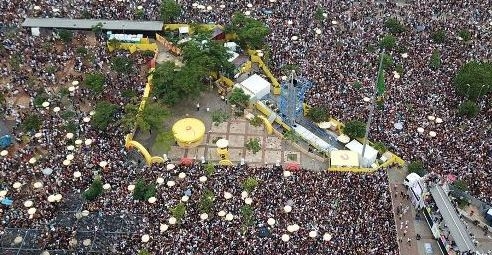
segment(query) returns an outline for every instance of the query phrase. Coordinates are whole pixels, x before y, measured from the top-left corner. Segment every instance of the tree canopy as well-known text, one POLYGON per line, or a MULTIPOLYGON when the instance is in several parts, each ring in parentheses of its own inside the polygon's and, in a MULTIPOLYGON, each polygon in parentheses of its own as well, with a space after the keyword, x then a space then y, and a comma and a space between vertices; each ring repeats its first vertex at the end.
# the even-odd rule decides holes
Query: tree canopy
POLYGON ((108 126, 113 120, 115 116, 116 111, 118 107, 114 104, 111 103, 107 101, 102 101, 97 104, 95 108, 95 113, 93 117, 92 118, 92 122, 95 127, 102 130, 106 129, 108 126))
POLYGON ((84 85, 91 90, 96 93, 101 93, 103 90, 105 81, 105 77, 104 74, 100 73, 88 73, 90 74, 86 74, 84 78, 84 85))
POLYGON ((130 72, 131 71, 133 66, 133 62, 130 58, 123 56, 116 56, 111 59, 111 69, 121 74, 125 74, 130 72))
POLYGON ((314 122, 316 122, 316 123, 325 121, 329 120, 328 110, 324 107, 320 107, 316 106, 311 108, 310 108, 307 113, 306 116, 307 117, 314 122))
POLYGON ((181 6, 174 0, 162 0, 160 7, 160 15, 161 19, 164 23, 168 23, 172 21, 176 18, 181 14, 181 6))
POLYGON ((454 79, 454 82, 456 90, 459 94, 467 97, 471 100, 475 100, 491 91, 492 89, 492 63, 480 62, 473 61, 465 64, 461 67, 454 79))
POLYGON ((249 102, 250 96, 244 93, 243 89, 239 88, 234 88, 229 97, 229 102, 232 104, 237 105, 243 107, 247 106, 249 102))
POLYGON ((170 113, 166 106, 159 102, 151 102, 147 102, 147 103, 141 112, 139 114, 139 103, 131 103, 125 106, 125 114, 122 121, 124 125, 130 130, 134 128, 138 128, 144 131, 156 130, 157 131, 161 130, 163 126, 163 123, 170 113))
POLYGON ((263 46, 265 37, 270 33, 270 29, 266 25, 259 21, 252 18, 247 17, 242 13, 234 13, 231 24, 227 28, 228 31, 236 33, 238 38, 241 45, 253 49, 261 49, 263 46))
POLYGON ((344 129, 343 128, 343 133, 352 138, 363 138, 365 135, 366 128, 366 124, 363 122, 356 120, 355 121, 351 121, 347 122, 344 129))
POLYGON ((228 61, 231 55, 227 50, 222 44, 215 41, 207 40, 200 41, 195 40, 191 40, 184 44, 184 47, 182 47, 182 53, 183 59, 186 65, 192 65, 196 67, 194 69, 204 70, 202 71, 207 72, 220 72, 229 74, 233 74, 231 72, 234 68, 233 64, 228 61))

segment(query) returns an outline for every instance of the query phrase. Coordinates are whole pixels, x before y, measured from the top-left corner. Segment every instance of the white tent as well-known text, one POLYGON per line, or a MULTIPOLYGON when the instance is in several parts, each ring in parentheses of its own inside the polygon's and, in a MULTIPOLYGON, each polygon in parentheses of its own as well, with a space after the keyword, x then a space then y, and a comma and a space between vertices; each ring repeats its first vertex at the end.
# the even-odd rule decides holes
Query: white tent
POLYGON ((360 163, 362 167, 369 167, 376 161, 377 157, 378 151, 376 150, 372 147, 368 145, 367 144, 364 155, 363 159, 362 156, 363 145, 355 139, 344 146, 350 150, 356 152, 359 154, 359 158, 361 158, 360 163))
POLYGON ((178 28, 180 34, 188 34, 189 32, 189 27, 187 26, 183 26, 178 28))
POLYGON ((307 129, 301 126, 302 125, 298 125, 293 128, 296 133, 304 140, 307 141, 317 149, 322 151, 323 152, 328 152, 336 149, 331 146, 331 145, 323 140, 307 129))
POLYGON ((358 167, 359 165, 359 158, 357 152, 352 151, 348 150, 333 150, 335 151, 331 151, 330 155, 331 165, 334 166, 341 166, 358 167))
POLYGON ((245 94, 247 94, 251 96, 251 101, 255 101, 260 99, 269 94, 270 93, 270 89, 271 83, 266 80, 260 76, 256 74, 253 75, 249 77, 238 85, 234 86, 238 86, 244 90, 245 94))

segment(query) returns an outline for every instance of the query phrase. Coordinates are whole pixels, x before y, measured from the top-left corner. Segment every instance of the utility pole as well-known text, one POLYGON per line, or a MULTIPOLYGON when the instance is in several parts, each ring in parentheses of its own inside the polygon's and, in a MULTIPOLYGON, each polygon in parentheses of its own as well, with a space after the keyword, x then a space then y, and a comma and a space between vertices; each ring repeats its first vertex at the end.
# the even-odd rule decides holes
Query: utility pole
POLYGON ((377 75, 373 94, 371 100, 370 109, 368 119, 367 121, 365 134, 364 138, 364 142, 362 150, 362 161, 364 158, 365 152, 368 140, 370 125, 372 121, 373 116, 376 103, 376 99, 378 92, 377 84, 379 79, 379 75, 382 71, 383 55, 385 52, 384 48, 382 53, 381 53, 379 66, 378 71, 378 75, 377 75))
POLYGON ((294 85, 294 80, 295 74, 296 76, 295 70, 291 70, 291 79, 289 84, 288 85, 287 104, 287 113, 288 125, 292 127, 295 123, 297 103, 296 100, 296 89, 294 85))

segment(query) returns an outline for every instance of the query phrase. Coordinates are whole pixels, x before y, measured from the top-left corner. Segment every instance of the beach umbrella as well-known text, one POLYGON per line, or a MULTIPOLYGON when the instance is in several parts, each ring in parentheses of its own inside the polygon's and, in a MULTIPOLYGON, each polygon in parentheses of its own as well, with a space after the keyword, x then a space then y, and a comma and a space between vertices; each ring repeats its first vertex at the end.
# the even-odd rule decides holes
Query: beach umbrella
POLYGON ((81 213, 81 215, 84 217, 86 217, 91 213, 87 210, 83 210, 81 213))
POLYGON ((75 86, 77 86, 79 83, 79 81, 75 80, 73 82, 72 80, 72 85, 75 86))
POLYGON ((133 191, 135 189, 135 185, 131 184, 127 186, 127 188, 129 191, 133 191))
POLYGON ((91 240, 89 239, 84 239, 83 242, 84 247, 85 246, 89 246, 91 244, 91 240))
POLYGON ((101 161, 99 164, 99 166, 103 168, 107 166, 108 162, 107 164, 107 161, 101 161))
POLYGON ((182 196, 181 201, 183 202, 187 202, 189 200, 189 196, 188 196, 184 195, 186 196, 182 196))
POLYGON ((254 6, 250 3, 248 3, 247 6, 248 8, 252 8, 254 6))
POLYGON ((69 245, 73 247, 74 246, 76 246, 78 242, 77 239, 73 238, 69 240, 69 245))
POLYGON ((368 97, 364 97, 363 100, 364 102, 368 102, 372 100, 368 97))
POLYGON ((47 198, 48 202, 52 203, 56 201, 56 199, 54 195, 52 195, 48 196, 48 200, 47 198))
POLYGON ((208 219, 208 214, 206 213, 202 213, 201 215, 200 213, 200 218, 201 220, 205 220, 208 219))
POLYGON ((183 179, 186 177, 186 174, 182 172, 178 174, 178 178, 183 179))
POLYGON ((85 141, 85 145, 89 145, 92 144, 92 139, 86 139, 85 141))
POLYGON ((53 169, 48 167, 49 168, 44 168, 42 171, 43 174, 48 176, 49 175, 53 172, 53 169))
POLYGON ((315 29, 315 33, 319 35, 320 34, 322 33, 321 29, 317 28, 315 29))
POLYGON ((318 126, 323 129, 327 129, 331 128, 331 123, 329 122, 322 122, 318 123, 318 126))
POLYGON ((35 182, 33 185, 34 188, 38 189, 43 187, 43 184, 40 182, 35 182))
POLYGON ((148 200, 149 203, 153 204, 157 201, 156 197, 150 197, 148 200))
POLYGON ((83 120, 83 122, 87 123, 92 119, 89 117, 84 117, 83 120))
POLYGON ((227 213, 225 217, 225 220, 230 221, 232 221, 234 217, 231 213, 227 213))
POLYGON ((76 144, 74 145, 81 145, 82 144, 82 140, 78 139, 77 140, 76 139, 74 143, 76 144))
POLYGON ((18 236, 14 238, 14 243, 17 244, 21 243, 23 240, 24 239, 20 236, 18 236))
POLYGON ((74 159, 74 155, 72 154, 68 154, 66 157, 66 159, 71 161, 72 160, 74 159))
POLYGON ((57 194, 53 197, 55 197, 55 201, 58 202, 60 202, 62 198, 62 195, 61 194, 57 194))
POLYGON ((208 6, 205 8, 209 11, 210 11, 214 8, 212 6, 208 6))
POLYGON ((290 205, 285 205, 287 206, 283 206, 285 207, 283 208, 286 213, 287 213, 291 212, 292 208, 290 205))
POLYGON ((252 13, 250 11, 246 11, 243 13, 247 16, 248 16, 252 13))
POLYGON ((29 216, 30 215, 34 215, 36 212, 37 211, 36 208, 29 208, 28 211, 29 216))
POLYGON ((170 222, 168 223, 172 225, 176 224, 177 220, 175 217, 171 217, 172 218, 169 218, 168 222, 170 222))
POLYGON ((249 194, 248 193, 247 191, 242 191, 241 194, 241 198, 243 199, 247 198, 249 194))
POLYGON ((434 131, 430 131, 429 134, 430 137, 436 137, 437 133, 434 131))
POLYGON ((36 161, 37 161, 35 157, 31 157, 33 158, 30 158, 29 163, 32 164, 36 163, 36 161))
POLYGON ((287 23, 288 25, 292 25, 293 23, 293 21, 292 20, 288 20, 287 23))
POLYGON ((395 72, 394 73, 394 78, 396 79, 400 79, 400 77, 401 77, 399 73, 395 72))
POLYGON ((38 133, 40 132, 37 133, 33 136, 36 138, 40 138, 42 135, 42 133, 38 133))
POLYGON ((315 230, 309 232, 309 237, 314 238, 316 238, 318 234, 317 231, 313 231, 315 230))
POLYGON ((0 197, 5 197, 8 192, 7 190, 1 190, 0 193, 0 197))
POLYGON ((218 216, 222 217, 226 215, 226 212, 222 210, 218 212, 218 216))
POLYGON ((47 107, 49 107, 50 103, 45 101, 45 102, 42 103, 42 106, 46 108, 47 107))
POLYGON ((297 36, 293 36, 292 35, 291 40, 294 41, 298 40, 299 37, 297 36))
POLYGON ((50 255, 50 253, 49 252, 45 250, 46 251, 44 251, 39 255, 50 255))
POLYGON ((53 110, 53 112, 57 113, 58 112, 61 110, 60 107, 54 107, 53 110))
POLYGON ((326 241, 330 241, 332 238, 331 234, 327 233, 326 232, 323 236, 323 240, 326 241))
POLYGON ((143 8, 144 7, 140 5, 138 6, 137 7, 138 10, 142 10, 143 8))
POLYGON ((276 0, 268 0, 272 3, 276 2, 276 0))
POLYGON ((91 116, 95 115, 95 111, 90 111, 89 114, 91 116))
POLYGON ((37 10, 41 10, 41 7, 39 6, 34 6, 34 8, 32 9, 37 10))
POLYGON ((424 128, 420 127, 418 127, 417 130, 418 133, 423 133, 424 132, 424 128))
POLYGON ((283 240, 281 241, 288 242, 290 240, 290 236, 287 234, 283 234, 281 238, 283 240))
POLYGON ((72 133, 67 133, 66 136, 67 139, 72 139, 74 136, 74 134, 72 133))
POLYGON ((338 22, 334 20, 331 22, 333 25, 337 25, 338 23, 338 22))
POLYGON ((3 150, 0 152, 0 156, 3 156, 4 157, 8 155, 8 151, 7 150, 3 150))
POLYGON ((19 189, 22 185, 20 182, 16 182, 13 184, 13 188, 15 189, 19 189))
POLYGON ((289 225, 288 227, 287 225, 287 231, 293 233, 291 232, 295 232, 295 227, 293 225, 289 225))
POLYGON ((203 183, 207 181, 207 177, 205 176, 201 176, 200 178, 199 176, 199 181, 203 183))
POLYGON ((426 117, 429 119, 427 120, 434 121, 435 120, 435 116, 431 115, 430 115, 426 117))
POLYGON ((175 165, 173 164, 167 164, 166 169, 169 170, 173 170, 175 167, 175 165))
POLYGON ((271 226, 275 225, 276 221, 274 220, 276 219, 270 218, 267 220, 267 224, 271 226))
POLYGON ((33 206, 34 202, 33 204, 33 201, 29 200, 27 200, 24 202, 24 206, 28 208, 32 206, 33 206))
POLYGON ((67 166, 71 164, 71 161, 67 159, 66 159, 61 163, 65 166, 67 166))
POLYGON ((403 53, 402 52, 401 57, 405 59, 408 58, 408 53, 403 53))
POLYGON ((250 198, 246 198, 244 201, 246 204, 251 205, 252 201, 252 199, 250 198))
POLYGON ((103 185, 103 189, 105 190, 109 190, 111 187, 112 186, 108 183, 107 183, 103 185))
POLYGON ((230 199, 234 196, 232 194, 226 191, 224 193, 224 198, 226 199, 230 199))
POLYGON ((226 7, 224 4, 221 4, 219 7, 223 9, 226 7))
POLYGON ((161 177, 158 177, 156 181, 158 184, 162 184, 164 181, 165 180, 161 177))
POLYGON ((73 86, 71 86, 68 88, 69 92, 74 92, 76 88, 73 86))
POLYGON ((439 124, 443 122, 442 118, 437 117, 435 120, 435 122, 439 124))
POLYGON ((168 181, 167 184, 168 187, 173 187, 175 184, 175 182, 173 181, 168 181))
POLYGON ((168 229, 168 225, 166 224, 160 224, 160 229, 161 233, 167 231, 168 229))
POLYGON ((290 171, 283 171, 283 176, 286 177, 290 177, 292 175, 290 171))
POLYGON ((76 148, 72 145, 70 145, 65 148, 69 151, 72 151, 76 148))

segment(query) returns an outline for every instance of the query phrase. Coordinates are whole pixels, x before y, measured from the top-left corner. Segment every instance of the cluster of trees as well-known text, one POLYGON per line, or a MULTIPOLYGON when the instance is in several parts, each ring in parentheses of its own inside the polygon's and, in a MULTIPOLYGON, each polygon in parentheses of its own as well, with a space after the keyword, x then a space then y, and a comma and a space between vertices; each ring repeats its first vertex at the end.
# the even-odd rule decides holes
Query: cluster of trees
POLYGON ((100 176, 96 176, 93 181, 91 185, 83 194, 84 198, 90 201, 95 200, 103 191, 103 184, 101 180, 100 176))
POLYGON ((458 114, 471 118, 476 116, 481 108, 475 102, 492 90, 492 63, 472 61, 463 65, 458 72, 454 79, 455 90, 459 95, 463 96, 467 99, 458 106, 458 114))
POLYGON ((146 184, 144 180, 140 179, 139 178, 135 184, 135 187, 133 193, 133 197, 136 201, 137 200, 145 201, 151 197, 154 197, 156 193, 156 185, 152 183, 148 184, 146 184))
POLYGON ((270 29, 263 23, 259 21, 252 18, 246 16, 242 13, 237 12, 233 15, 231 24, 226 26, 226 31, 230 33, 234 33, 238 36, 238 41, 242 47, 252 49, 259 49, 263 48, 265 41, 266 36, 270 33, 270 29))

